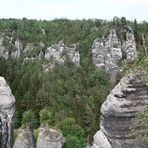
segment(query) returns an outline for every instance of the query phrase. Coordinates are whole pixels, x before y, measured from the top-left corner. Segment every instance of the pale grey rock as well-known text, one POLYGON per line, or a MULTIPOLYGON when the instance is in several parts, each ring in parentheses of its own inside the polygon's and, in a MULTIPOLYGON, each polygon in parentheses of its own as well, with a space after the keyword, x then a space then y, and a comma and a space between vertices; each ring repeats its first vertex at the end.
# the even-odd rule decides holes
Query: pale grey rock
POLYGON ((117 36, 116 31, 114 28, 111 29, 109 34, 107 38, 106 39, 102 41, 98 39, 94 40, 92 47, 92 61, 96 68, 101 69, 106 69, 108 72, 110 76, 111 80, 115 81, 117 73, 120 71, 118 64, 119 61, 124 59, 125 62, 129 62, 134 60, 137 56, 138 52, 137 52, 135 40, 134 36, 133 31, 130 27, 126 26, 125 27, 124 31, 126 32, 126 41, 124 41, 122 45, 117 36))
POLYGON ((93 44, 92 49, 93 47, 92 54, 92 58, 93 62, 98 69, 104 69, 105 67, 105 58, 104 47, 103 42, 99 41, 99 39, 96 39, 93 44))
POLYGON ((3 36, 1 36, 0 39, 0 58, 4 58, 6 61, 9 57, 9 54, 7 49, 3 46, 3 36))
POLYGON ((15 42, 15 45, 13 46, 15 46, 17 50, 22 51, 23 49, 23 45, 20 40, 17 39, 15 42))
POLYGON ((117 32, 113 29, 111 29, 110 33, 105 42, 106 43, 104 43, 98 39, 95 40, 92 46, 92 60, 94 65, 99 69, 106 69, 108 72, 110 76, 110 78, 114 80, 116 77, 116 75, 119 70, 119 68, 117 64, 118 62, 122 57, 121 44, 118 39, 116 33, 117 32))
POLYGON ((16 59, 20 58, 20 53, 21 55, 20 50, 16 50, 11 53, 11 57, 14 59, 16 59))
MULTIPOLYGON (((117 85, 111 92, 107 97, 106 101, 105 101, 101 107, 101 114, 100 131, 95 134, 94 138, 94 142, 92 148, 147 148, 148 142, 144 143, 141 139, 140 141, 136 136, 132 137, 131 136, 131 129, 134 128, 136 120, 136 115, 142 111, 146 110, 148 107, 148 84, 143 78, 144 74, 146 77, 148 74, 147 72, 140 72, 142 71, 132 74, 126 74, 117 85)), ((142 131, 144 135, 145 134, 148 134, 148 128, 145 127, 142 131)))
POLYGON ((4 45, 3 44, 3 38, 4 37, 0 36, 0 46, 4 45))
POLYGON ((9 43, 12 44, 13 37, 10 37, 9 43))
POLYGON ((66 56, 68 56, 69 60, 70 60, 78 66, 80 65, 80 55, 78 51, 76 51, 76 46, 75 44, 71 45, 73 47, 66 47, 62 41, 61 41, 57 44, 53 45, 50 47, 46 49, 45 55, 45 59, 47 60, 51 60, 51 62, 60 64, 64 64, 65 60, 66 60, 66 56))
POLYGON ((115 29, 111 29, 110 32, 110 33, 107 38, 105 44, 105 46, 109 47, 113 48, 112 47, 116 48, 119 47, 120 48, 121 47, 121 43, 119 41, 117 37, 116 30, 115 29))
POLYGON ((14 138, 12 138, 14 126, 15 118, 15 99, 12 93, 10 88, 7 84, 4 78, 2 77, 0 77, 0 147, 3 148, 12 148, 12 139, 14 138))
POLYGON ((44 48, 45 46, 46 45, 42 42, 40 42, 38 46, 41 48, 44 48))
POLYGON ((86 147, 84 148, 91 148, 91 146, 90 145, 86 145, 86 147))
POLYGON ((35 143, 33 134, 33 130, 32 132, 29 128, 21 128, 19 131, 19 133, 15 141, 13 148, 35 148, 35 143))
POLYGON ((126 38, 126 42, 123 43, 123 48, 122 46, 124 57, 125 55, 125 62, 130 62, 134 60, 138 55, 138 51, 137 51, 135 39, 133 31, 131 27, 127 26, 125 26, 126 38))
POLYGON ((63 50, 64 50, 64 44, 60 42, 57 44, 53 45, 50 47, 46 49, 45 54, 45 59, 48 60, 52 59, 52 62, 56 62, 60 64, 64 64, 64 59, 61 55, 63 50))
POLYGON ((108 140, 104 134, 103 132, 99 131, 94 135, 94 139, 92 148, 112 148, 112 147, 108 140))
POLYGON ((9 57, 9 54, 7 50, 6 52, 3 53, 3 57, 6 61, 9 57))
POLYGON ((34 49, 34 44, 32 43, 27 43, 26 47, 24 48, 23 53, 28 53, 26 52, 30 51, 34 49))
POLYGON ((61 133, 54 129, 50 129, 49 127, 41 127, 39 130, 39 135, 37 141, 37 148, 63 148, 65 141, 65 140, 62 134, 61 133))
POLYGON ((65 47, 66 52, 70 60, 78 66, 80 65, 80 55, 78 51, 76 51, 76 44, 72 44, 71 47, 65 47))
POLYGON ((44 74, 45 73, 50 72, 48 71, 54 68, 54 64, 50 63, 48 64, 43 64, 42 66, 44 74))
POLYGON ((3 45, 3 37, 0 36, 0 58, 4 58, 3 57, 5 51, 5 47, 3 45))
POLYGON ((36 61, 37 59, 33 57, 29 58, 27 57, 23 60, 23 64, 28 63, 30 63, 36 61))
POLYGON ((42 31, 42 35, 43 35, 47 34, 45 33, 45 29, 42 28, 41 33, 42 31))
POLYGON ((0 58, 4 58, 3 57, 5 51, 5 47, 0 45, 0 58))
POLYGON ((44 55, 42 51, 41 51, 38 56, 38 58, 39 60, 44 59, 44 55))

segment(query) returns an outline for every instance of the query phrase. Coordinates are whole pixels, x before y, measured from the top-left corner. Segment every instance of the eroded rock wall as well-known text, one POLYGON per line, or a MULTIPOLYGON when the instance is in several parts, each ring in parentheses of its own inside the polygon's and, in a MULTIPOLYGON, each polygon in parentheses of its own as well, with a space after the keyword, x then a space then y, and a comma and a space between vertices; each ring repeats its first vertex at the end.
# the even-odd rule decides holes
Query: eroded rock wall
MULTIPOLYGON (((94 137, 94 141, 93 146, 92 148, 147 148, 148 144, 148 142, 144 143, 141 139, 140 141, 136 136, 132 137, 131 136, 131 129, 135 126, 136 118, 136 114, 147 109, 148 109, 148 83, 144 81, 143 77, 144 75, 148 76, 148 72, 140 72, 142 71, 132 74, 126 74, 121 80, 118 84, 111 92, 107 97, 106 101, 105 101, 101 107, 101 112, 100 131, 97 132, 94 137)), ((143 134, 148 134, 148 128, 144 127, 140 127, 145 129, 142 130, 143 134)))

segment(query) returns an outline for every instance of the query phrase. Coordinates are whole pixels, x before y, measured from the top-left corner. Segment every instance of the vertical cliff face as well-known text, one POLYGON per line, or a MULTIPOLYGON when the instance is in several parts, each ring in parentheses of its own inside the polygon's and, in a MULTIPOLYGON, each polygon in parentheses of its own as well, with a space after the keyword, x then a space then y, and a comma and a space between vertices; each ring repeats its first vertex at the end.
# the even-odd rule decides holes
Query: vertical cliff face
MULTIPOLYGON (((92 148, 139 148, 145 148, 148 146, 148 142, 144 142, 136 137, 136 136, 131 137, 131 127, 132 129, 135 125, 136 119, 136 114, 147 109, 148 109, 148 83, 146 83, 143 79, 143 75, 148 76, 148 73, 139 71, 141 72, 139 72, 134 74, 127 74, 123 77, 119 83, 111 92, 107 97, 106 101, 102 104, 101 110, 102 116, 101 114, 100 130, 95 134, 94 139, 93 147, 92 148)), ((143 134, 148 134, 148 127, 141 127, 137 130, 142 130, 143 134)))
POLYGON ((2 77, 0 77, 0 147, 3 148, 12 148, 12 139, 13 139, 12 137, 14 125, 15 119, 14 120, 15 114, 15 99, 13 95, 12 94, 11 90, 7 84, 4 78, 2 77))

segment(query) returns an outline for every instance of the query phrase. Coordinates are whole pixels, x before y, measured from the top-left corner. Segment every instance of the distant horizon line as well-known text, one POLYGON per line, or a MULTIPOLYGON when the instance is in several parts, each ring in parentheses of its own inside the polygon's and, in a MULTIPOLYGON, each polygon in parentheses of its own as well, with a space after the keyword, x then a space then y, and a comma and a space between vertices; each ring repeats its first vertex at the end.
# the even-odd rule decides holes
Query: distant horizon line
POLYGON ((63 20, 65 19, 66 20, 72 20, 70 21, 79 20, 100 20, 107 21, 111 21, 116 17, 120 19, 123 17, 126 18, 127 22, 128 21, 134 22, 135 19, 136 21, 141 23, 144 22, 148 22, 147 20, 144 20, 140 21, 137 19, 136 18, 130 19, 124 16, 121 17, 115 16, 111 19, 107 19, 97 18, 69 18, 65 17, 51 18, 47 19, 39 18, 32 18, 24 17, 18 18, 20 17, 16 18, 18 17, 12 17, 6 18, 8 17, 3 18, 5 17, 0 17, 0 20, 7 20, 11 19, 22 20, 24 19, 29 20, 44 21, 49 21, 60 20, 64 19, 63 20))

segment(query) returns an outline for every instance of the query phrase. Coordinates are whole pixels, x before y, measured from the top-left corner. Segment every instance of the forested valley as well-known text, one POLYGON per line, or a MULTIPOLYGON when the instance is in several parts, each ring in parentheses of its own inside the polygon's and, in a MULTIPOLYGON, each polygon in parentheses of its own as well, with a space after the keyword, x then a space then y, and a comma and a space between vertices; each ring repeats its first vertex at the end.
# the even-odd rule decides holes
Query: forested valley
MULTIPOLYGON (((56 19, 51 21, 42 20, 29 20, 25 18, 21 19, 0 19, 0 37, 3 37, 2 45, 8 50, 8 58, 4 58, 0 57, 0 76, 4 77, 8 83, 16 100, 16 120, 15 122, 16 134, 18 129, 24 124, 28 124, 31 120, 33 128, 36 132, 37 137, 37 130, 41 124, 48 124, 49 127, 61 130, 66 138, 68 148, 72 148, 76 143, 78 148, 82 148, 87 144, 91 144, 94 133, 99 129, 100 113, 100 108, 110 91, 120 79, 120 74, 116 79, 116 83, 112 83, 106 70, 98 70, 92 62, 92 47, 93 41, 97 38, 101 39, 107 37, 111 28, 116 28, 117 34, 120 41, 124 40, 124 35, 121 31, 121 28, 126 25, 131 26, 133 29, 135 37, 137 49, 140 52, 139 57, 142 58, 147 52, 147 48, 145 51, 145 47, 148 47, 148 23, 144 21, 139 23, 135 20, 131 22, 124 17, 121 18, 115 17, 110 21, 102 20, 98 19, 80 20, 56 19), (66 46, 71 46, 72 43, 77 45, 76 49, 80 54, 80 65, 78 66, 73 63, 68 57, 63 64, 56 63, 53 68, 49 69, 48 72, 44 72, 43 65, 49 64, 49 60, 42 58, 28 62, 24 62, 25 57, 34 58, 41 52, 45 55, 46 49, 54 44, 58 43, 59 41, 63 41, 66 46), (14 45, 16 40, 21 41, 23 48, 29 43, 34 44, 33 49, 21 54, 19 58, 14 58, 9 55, 16 50, 14 45), (43 44, 42 48, 38 45, 39 43, 43 44), (76 132, 71 133, 71 129, 76 132)), ((120 67, 123 67, 123 74, 125 68, 133 64, 128 62, 128 66, 119 62, 120 67)))

